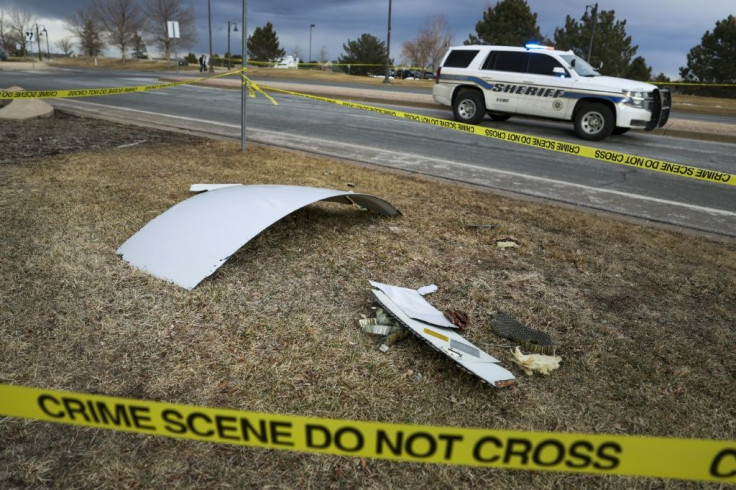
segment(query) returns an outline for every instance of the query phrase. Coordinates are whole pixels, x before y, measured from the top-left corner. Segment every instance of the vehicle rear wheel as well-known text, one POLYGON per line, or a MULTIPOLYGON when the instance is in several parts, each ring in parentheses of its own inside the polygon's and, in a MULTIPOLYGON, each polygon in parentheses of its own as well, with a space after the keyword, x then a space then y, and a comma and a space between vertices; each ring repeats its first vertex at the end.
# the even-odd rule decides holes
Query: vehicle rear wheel
POLYGON ((596 141, 604 139, 610 135, 614 129, 614 115, 611 109, 602 103, 592 102, 588 102, 583 104, 576 114, 574 120, 574 125, 577 136, 583 139, 596 141))
POLYGON ((483 96, 480 92, 473 90, 463 90, 454 98, 453 107, 454 116, 456 121, 471 124, 476 124, 484 118, 485 114, 485 105, 483 96))
POLYGON ((511 116, 510 114, 495 112, 490 112, 489 114, 490 118, 494 121, 504 121, 508 120, 511 116))
POLYGON ((632 128, 619 127, 615 127, 613 131, 611 132, 615 135, 619 135, 624 134, 630 130, 632 128))

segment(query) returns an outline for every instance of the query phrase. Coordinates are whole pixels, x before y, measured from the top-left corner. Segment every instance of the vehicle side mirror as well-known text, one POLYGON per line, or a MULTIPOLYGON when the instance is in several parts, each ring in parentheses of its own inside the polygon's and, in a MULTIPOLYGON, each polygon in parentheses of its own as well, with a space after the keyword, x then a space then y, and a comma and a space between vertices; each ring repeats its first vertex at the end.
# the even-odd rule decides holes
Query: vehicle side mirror
POLYGON ((553 68, 553 74, 562 78, 566 77, 568 75, 567 74, 566 70, 562 67, 561 67, 558 66, 553 68))

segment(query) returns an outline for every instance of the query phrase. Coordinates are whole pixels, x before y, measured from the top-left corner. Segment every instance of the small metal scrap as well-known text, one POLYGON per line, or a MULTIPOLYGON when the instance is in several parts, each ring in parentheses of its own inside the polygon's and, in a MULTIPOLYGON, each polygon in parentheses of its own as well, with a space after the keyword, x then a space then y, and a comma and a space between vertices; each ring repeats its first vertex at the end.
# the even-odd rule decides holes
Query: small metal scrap
POLYGON ((549 335, 524 325, 514 318, 503 313, 494 311, 492 314, 492 324, 494 332, 500 336, 519 343, 527 349, 541 354, 554 355, 556 351, 556 346, 549 335))
POLYGON ((444 316, 452 323, 458 327, 461 331, 465 332, 469 325, 469 319, 468 315, 464 312, 457 310, 452 310, 448 309, 443 312, 444 316))
POLYGON ((365 333, 384 336, 383 341, 379 348, 383 353, 387 352, 390 346, 408 337, 410 333, 409 330, 402 326, 386 314, 382 308, 378 308, 375 314, 375 318, 363 318, 358 321, 361 328, 365 333))

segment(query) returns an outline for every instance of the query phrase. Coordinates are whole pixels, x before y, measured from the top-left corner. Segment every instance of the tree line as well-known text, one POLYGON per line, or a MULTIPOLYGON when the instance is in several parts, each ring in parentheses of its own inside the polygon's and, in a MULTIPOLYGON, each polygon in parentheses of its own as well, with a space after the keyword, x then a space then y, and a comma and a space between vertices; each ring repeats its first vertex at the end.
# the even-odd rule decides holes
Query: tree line
MULTIPOLYGON (((616 19, 614 10, 585 9, 581 16, 567 15, 563 26, 555 28, 552 40, 543 36, 537 23, 537 15, 524 0, 498 0, 495 5, 487 7, 464 44, 487 44, 521 46, 531 41, 555 45, 559 50, 571 50, 598 68, 601 74, 640 80, 670 81, 663 73, 653 77, 651 68, 643 57, 637 55, 638 48, 626 31, 626 20, 616 19)), ((124 61, 128 52, 135 57, 145 56, 146 44, 154 44, 169 60, 174 42, 169 38, 166 22, 173 19, 179 22, 181 38, 176 41, 184 49, 197 41, 193 10, 180 0, 90 0, 65 20, 77 39, 79 53, 95 57, 107 47, 118 48, 124 61)), ((730 15, 725 19, 717 21, 713 31, 706 31, 699 45, 693 47, 687 55, 687 64, 679 70, 683 80, 694 83, 717 84, 736 84, 736 17, 730 15)), ((428 17, 415 38, 402 44, 401 61, 410 66, 434 71, 452 41, 445 15, 428 17)), ((349 39, 342 45, 344 53, 336 60, 354 75, 381 72, 380 67, 393 64, 385 42, 370 33, 364 33, 354 40, 349 39)), ((34 17, 18 7, 5 12, 0 7, 0 50, 21 55, 27 54, 27 40, 25 33, 35 22, 34 17)), ((285 56, 273 25, 269 21, 265 26, 256 28, 247 41, 248 58, 257 61, 271 62, 285 56)), ((730 95, 734 90, 714 87, 684 89, 710 95, 730 95)), ((71 50, 71 40, 66 39, 56 43, 67 55, 71 50)))
MULTIPOLYGON (((163 53, 166 59, 170 59, 174 46, 174 39, 169 37, 167 21, 178 21, 180 38, 176 39, 177 46, 184 48, 191 47, 197 40, 197 33, 194 22, 194 13, 191 6, 185 6, 181 0, 89 0, 64 20, 76 38, 76 42, 66 37, 55 44, 67 55, 71 54, 75 43, 79 54, 87 56, 98 56, 108 47, 119 49, 123 62, 130 56, 137 58, 147 57, 147 45, 153 45, 163 53)), ((14 8, 7 11, 0 10, 0 49, 18 56, 24 56, 29 52, 28 39, 25 33, 37 23, 36 18, 23 8, 14 8)))

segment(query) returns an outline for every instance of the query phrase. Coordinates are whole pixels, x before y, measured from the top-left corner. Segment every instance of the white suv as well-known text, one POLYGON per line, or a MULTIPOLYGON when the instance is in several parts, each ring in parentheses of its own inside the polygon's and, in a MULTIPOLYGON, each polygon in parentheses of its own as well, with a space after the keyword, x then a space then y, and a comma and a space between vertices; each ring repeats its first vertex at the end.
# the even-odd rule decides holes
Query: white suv
POLYGON ((571 52, 531 44, 524 48, 503 46, 467 45, 449 48, 437 72, 433 93, 435 102, 453 107, 455 119, 460 122, 478 124, 487 112, 493 120, 503 121, 515 114, 573 121, 576 134, 585 140, 601 140, 612 134, 623 134, 631 128, 650 130, 663 126, 669 118, 671 99, 669 89, 660 89, 651 84, 601 75, 585 61, 571 52))

